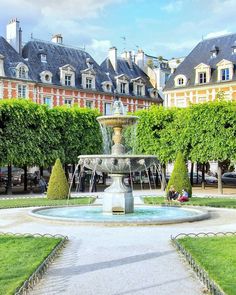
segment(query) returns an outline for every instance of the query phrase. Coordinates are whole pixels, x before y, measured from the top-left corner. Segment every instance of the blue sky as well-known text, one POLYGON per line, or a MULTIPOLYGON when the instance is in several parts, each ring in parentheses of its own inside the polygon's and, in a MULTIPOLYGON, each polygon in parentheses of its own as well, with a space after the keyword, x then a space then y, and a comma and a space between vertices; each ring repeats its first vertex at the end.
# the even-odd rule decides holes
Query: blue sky
POLYGON ((63 35, 65 44, 81 47, 85 46, 86 49, 99 63, 106 58, 108 50, 111 46, 116 46, 119 54, 124 50, 135 50, 140 47, 148 54, 155 56, 162 56, 167 58, 184 56, 188 54, 201 39, 229 33, 236 33, 236 0, 140 0, 34 0, 1 0, 0 21, 0 35, 5 36, 5 27, 11 18, 16 18, 20 21, 23 32, 23 38, 24 42, 28 41, 32 32, 34 38, 49 40, 53 34, 59 33, 63 35))

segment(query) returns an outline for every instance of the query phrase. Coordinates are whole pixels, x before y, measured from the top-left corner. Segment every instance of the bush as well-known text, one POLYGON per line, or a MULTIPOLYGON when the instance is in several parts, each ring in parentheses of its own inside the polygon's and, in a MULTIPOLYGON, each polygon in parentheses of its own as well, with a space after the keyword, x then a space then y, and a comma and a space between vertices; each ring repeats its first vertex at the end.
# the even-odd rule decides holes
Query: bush
POLYGON ((174 168, 167 186, 166 191, 167 192, 168 192, 171 185, 173 185, 176 191, 180 193, 181 193, 182 189, 184 189, 188 192, 190 197, 191 197, 192 193, 192 188, 189 177, 188 176, 188 172, 184 158, 183 154, 180 152, 178 152, 174 166, 174 168))
POLYGON ((50 199, 65 199, 68 197, 69 189, 68 181, 67 181, 60 159, 57 159, 53 167, 48 186, 47 194, 47 198, 50 199))

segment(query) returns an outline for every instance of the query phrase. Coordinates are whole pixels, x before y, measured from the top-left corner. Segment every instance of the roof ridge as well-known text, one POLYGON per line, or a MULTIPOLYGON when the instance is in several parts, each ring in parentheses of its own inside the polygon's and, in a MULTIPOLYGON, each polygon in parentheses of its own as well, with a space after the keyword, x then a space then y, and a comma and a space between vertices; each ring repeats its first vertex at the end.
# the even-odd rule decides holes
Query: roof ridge
POLYGON ((226 33, 228 34, 218 35, 220 36, 211 37, 204 39, 204 38, 203 36, 203 41, 202 39, 199 43, 210 40, 222 38, 227 37, 233 35, 231 36, 236 35, 236 33, 226 33))

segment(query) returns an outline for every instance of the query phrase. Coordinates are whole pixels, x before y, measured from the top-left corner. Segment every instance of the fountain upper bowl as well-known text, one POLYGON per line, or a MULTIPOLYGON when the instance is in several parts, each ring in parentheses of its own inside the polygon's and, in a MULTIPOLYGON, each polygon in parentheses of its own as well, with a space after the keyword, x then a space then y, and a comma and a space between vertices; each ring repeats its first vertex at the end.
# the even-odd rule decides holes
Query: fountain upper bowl
POLYGON ((103 116, 97 117, 97 121, 101 124, 105 126, 114 127, 120 127, 129 126, 135 124, 138 119, 138 117, 137 116, 123 115, 114 115, 110 116, 103 116))
POLYGON ((124 174, 132 172, 136 172, 145 170, 151 166, 158 163, 156 156, 146 155, 134 155, 125 154, 121 155, 83 155, 79 156, 79 164, 89 169, 99 171, 97 172, 102 172, 116 174, 124 174))

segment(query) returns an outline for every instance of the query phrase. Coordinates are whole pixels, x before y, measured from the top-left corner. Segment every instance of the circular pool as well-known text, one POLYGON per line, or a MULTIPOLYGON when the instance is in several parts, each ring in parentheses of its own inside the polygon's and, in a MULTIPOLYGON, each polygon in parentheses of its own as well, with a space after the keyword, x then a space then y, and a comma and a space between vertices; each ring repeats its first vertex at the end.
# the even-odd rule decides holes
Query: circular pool
POLYGON ((98 206, 69 206, 67 207, 54 207, 38 208, 31 211, 29 215, 36 217, 53 220, 77 222, 81 223, 110 225, 108 224, 129 225, 137 225, 141 224, 145 225, 164 224, 186 222, 190 222, 197 221, 209 218, 209 214, 207 210, 192 207, 188 208, 177 207, 167 206, 139 206, 135 207, 134 212, 129 214, 119 215, 104 214, 102 211, 102 207, 98 206))

